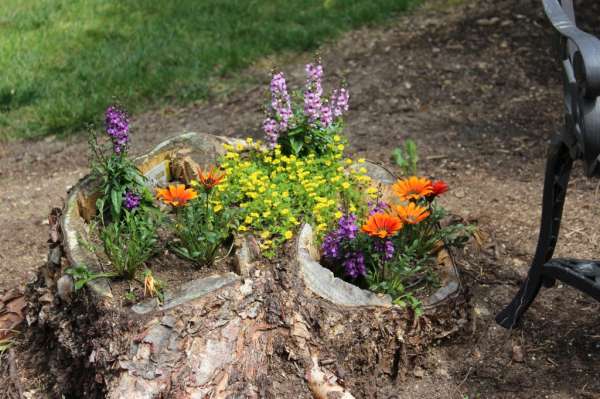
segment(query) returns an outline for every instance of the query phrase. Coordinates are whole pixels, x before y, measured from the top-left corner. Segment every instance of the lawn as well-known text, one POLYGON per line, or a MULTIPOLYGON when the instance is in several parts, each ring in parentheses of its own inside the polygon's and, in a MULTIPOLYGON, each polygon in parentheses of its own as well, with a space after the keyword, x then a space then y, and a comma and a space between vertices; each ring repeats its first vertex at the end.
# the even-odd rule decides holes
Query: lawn
POLYGON ((261 57, 278 52, 309 50, 344 31, 366 24, 378 22, 405 10, 419 0, 170 0, 1 0, 0 10, 0 140, 37 137, 49 134, 62 134, 80 131, 97 117, 108 104, 117 100, 133 112, 167 101, 183 103, 205 98, 209 95, 211 79, 232 74, 261 57))

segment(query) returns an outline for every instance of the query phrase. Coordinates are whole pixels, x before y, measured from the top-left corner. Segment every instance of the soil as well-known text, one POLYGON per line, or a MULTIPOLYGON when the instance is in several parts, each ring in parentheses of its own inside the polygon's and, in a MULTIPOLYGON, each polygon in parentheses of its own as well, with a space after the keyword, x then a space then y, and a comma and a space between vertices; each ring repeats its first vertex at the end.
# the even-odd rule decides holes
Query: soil
MULTIPOLYGON (((182 258, 171 252, 165 243, 171 242, 175 239, 172 233, 163 228, 158 230, 159 241, 156 252, 145 263, 146 268, 152 271, 154 278, 158 280, 164 289, 168 290, 190 281, 218 273, 235 272, 233 252, 229 250, 233 243, 225 242, 226 246, 218 250, 215 262, 211 265, 198 265, 193 262, 182 258)), ((124 279, 111 279, 110 284, 113 297, 123 306, 131 306, 145 298, 143 282, 138 274, 138 281, 134 282, 124 279)), ((103 265, 107 265, 109 261, 101 250, 102 244, 97 234, 93 234, 92 238, 95 248, 98 248, 97 254, 103 265)))
MULTIPOLYGON (((165 253, 152 257, 145 265, 153 272, 153 276, 162 283, 166 290, 181 286, 183 283, 202 278, 213 274, 220 273, 230 272, 235 270, 232 257, 217 260, 212 266, 199 267, 165 250, 165 253)), ((122 306, 130 306, 144 299, 144 287, 139 283, 131 283, 126 280, 111 280, 111 290, 114 297, 123 299, 122 306), (126 297, 126 293, 133 293, 134 297, 126 297)))
MULTIPOLYGON (((600 354, 599 303, 562 284, 543 290, 525 317, 522 329, 508 332, 495 324, 492 317, 510 301, 526 272, 535 246, 541 209, 541 192, 547 143, 560 127, 562 107, 560 71, 552 45, 553 34, 543 14, 541 2, 526 0, 475 0, 458 5, 456 1, 429 0, 421 8, 386 25, 353 31, 319 49, 327 75, 335 83, 345 79, 351 91, 351 106, 345 131, 353 154, 391 164, 390 151, 409 136, 419 144, 422 173, 447 180, 451 188, 442 203, 454 213, 478 225, 485 240, 479 249, 471 248, 458 260, 471 305, 470 329, 431 348, 423 365, 410 372, 393 395, 381 392, 378 397, 415 398, 600 398, 597 359, 600 354)), ((0 224, 3 228, 0 243, 0 291, 25 283, 47 256, 47 214, 52 206, 60 206, 67 188, 88 172, 85 137, 73 137, 66 140, 50 137, 39 142, 0 143, 0 224)), ((168 137, 188 130, 224 135, 258 137, 262 105, 270 67, 276 64, 298 85, 303 80, 303 64, 311 59, 310 53, 264 60, 243 72, 244 85, 226 96, 185 107, 166 107, 134 116, 134 153, 143 153, 168 137)), ((556 255, 592 258, 598 254, 600 245, 596 221, 600 215, 597 182, 586 179, 577 166, 570 183, 556 255)), ((576 3, 586 9, 583 26, 598 29, 599 4, 589 1, 576 3)))

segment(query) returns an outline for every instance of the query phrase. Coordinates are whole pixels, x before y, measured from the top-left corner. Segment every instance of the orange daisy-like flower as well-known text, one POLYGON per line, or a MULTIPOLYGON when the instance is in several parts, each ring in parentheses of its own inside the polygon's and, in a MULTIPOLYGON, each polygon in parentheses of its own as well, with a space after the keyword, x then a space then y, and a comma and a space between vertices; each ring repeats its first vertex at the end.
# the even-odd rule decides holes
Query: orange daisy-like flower
POLYGON ((448 184, 442 180, 439 180, 432 183, 432 192, 431 196, 436 197, 448 191, 448 184))
POLYGON ((413 176, 407 179, 399 179, 392 187, 393 190, 398 197, 402 201, 417 200, 432 194, 433 190, 431 181, 429 179, 413 176))
POLYGON ((185 206, 188 201, 193 199, 197 197, 196 191, 192 189, 186 189, 184 184, 178 184, 176 185, 169 185, 169 187, 164 189, 157 189, 157 197, 162 201, 175 207, 185 206))
POLYGON ((407 206, 400 205, 393 208, 397 216, 401 219, 403 223, 412 224, 416 224, 427 218, 430 214, 430 211, 427 210, 427 208, 416 205, 414 202, 410 202, 407 206))
POLYGON ((371 215, 367 221, 362 227, 362 231, 372 236, 375 236, 383 239, 394 235, 403 227, 403 223, 398 217, 384 213, 376 213, 371 215))
POLYGON ((203 172, 201 168, 197 169, 200 184, 208 191, 212 190, 216 186, 221 183, 225 176, 225 172, 218 172, 215 167, 211 167, 209 171, 203 172))

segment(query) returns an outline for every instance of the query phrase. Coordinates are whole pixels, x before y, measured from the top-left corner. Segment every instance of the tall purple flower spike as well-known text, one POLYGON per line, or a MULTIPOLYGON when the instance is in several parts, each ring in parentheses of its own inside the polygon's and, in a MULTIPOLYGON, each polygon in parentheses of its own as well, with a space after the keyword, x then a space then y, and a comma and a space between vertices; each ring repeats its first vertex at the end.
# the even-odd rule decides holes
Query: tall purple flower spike
POLYGON ((321 113, 322 102, 321 98, 323 93, 322 84, 323 69, 321 65, 317 64, 307 64, 305 68, 307 76, 306 86, 304 94, 304 113, 311 123, 315 122, 320 119, 321 113))
POLYGON ((129 139, 129 123, 127 115, 125 111, 114 105, 107 108, 105 115, 106 132, 111 138, 113 145, 113 149, 116 154, 120 154, 126 150, 129 139))
POLYGON ((271 148, 274 147, 280 134, 286 131, 288 127, 289 121, 292 116, 291 100, 287 90, 287 86, 284 74, 282 72, 273 75, 270 86, 271 98, 270 116, 263 121, 263 130, 267 136, 266 140, 271 148))
POLYGON ((331 106, 332 112, 334 117, 337 118, 341 116, 348 110, 349 104, 349 93, 347 89, 343 88, 334 91, 332 95, 331 101, 332 105, 331 106))

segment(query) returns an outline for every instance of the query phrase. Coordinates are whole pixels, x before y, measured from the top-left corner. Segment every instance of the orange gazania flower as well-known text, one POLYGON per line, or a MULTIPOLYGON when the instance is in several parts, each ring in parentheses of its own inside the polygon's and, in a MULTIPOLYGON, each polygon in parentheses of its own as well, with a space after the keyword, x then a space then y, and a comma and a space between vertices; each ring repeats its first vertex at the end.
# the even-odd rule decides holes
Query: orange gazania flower
POLYGON ((201 168, 197 169, 200 184, 208 191, 212 190, 216 186, 221 183, 225 176, 225 172, 218 172, 215 167, 211 167, 209 171, 203 172, 201 168))
POLYGON ((393 190, 398 197, 402 201, 417 200, 433 193, 432 184, 429 179, 413 176, 407 179, 399 179, 392 187, 393 190))
POLYGON ((162 201, 167 204, 177 207, 184 206, 188 201, 193 199, 197 197, 196 191, 192 189, 186 189, 184 184, 178 184, 176 185, 169 185, 169 187, 164 189, 157 189, 157 197, 162 201))
POLYGON ((420 222, 429 216, 431 212, 427 208, 416 205, 414 202, 410 202, 405 206, 401 205, 393 207, 397 216, 401 219, 403 223, 412 224, 416 224, 420 222))
POLYGON ((448 191, 448 184, 442 180, 439 180, 432 183, 432 192, 431 196, 436 197, 448 191))
POLYGON ((367 221, 362 227, 362 231, 371 236, 375 236, 383 239, 394 235, 403 227, 403 223, 398 217, 384 213, 376 213, 371 215, 367 221))

